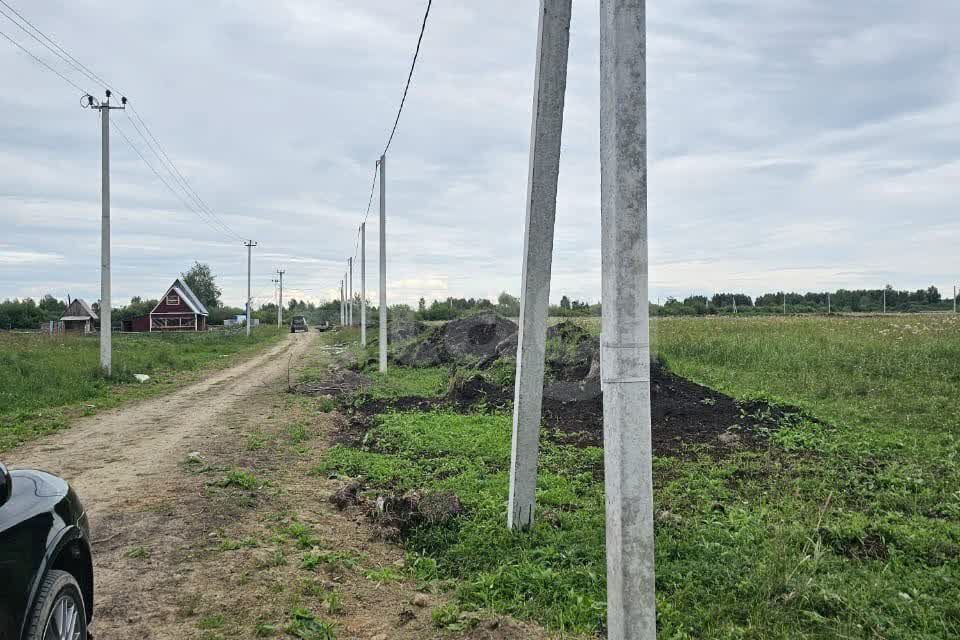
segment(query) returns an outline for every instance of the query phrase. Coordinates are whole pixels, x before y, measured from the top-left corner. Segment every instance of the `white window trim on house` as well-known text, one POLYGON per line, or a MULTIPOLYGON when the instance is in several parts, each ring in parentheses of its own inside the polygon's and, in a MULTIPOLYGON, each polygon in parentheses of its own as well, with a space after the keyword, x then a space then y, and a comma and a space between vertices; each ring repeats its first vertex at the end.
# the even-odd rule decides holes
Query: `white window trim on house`
POLYGON ((168 294, 166 297, 166 306, 180 306, 180 298, 178 294, 168 294))

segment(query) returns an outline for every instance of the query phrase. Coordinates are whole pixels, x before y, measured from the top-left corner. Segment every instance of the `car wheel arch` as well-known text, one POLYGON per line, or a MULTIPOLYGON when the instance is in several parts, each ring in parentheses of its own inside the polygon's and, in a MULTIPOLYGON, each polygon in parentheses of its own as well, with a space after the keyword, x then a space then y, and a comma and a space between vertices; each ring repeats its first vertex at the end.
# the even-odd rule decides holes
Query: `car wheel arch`
MULTIPOLYGON (((81 587, 86 617, 88 622, 92 620, 94 587, 92 555, 88 542, 79 528, 75 526, 70 526, 62 530, 53 543, 49 545, 42 564, 34 576, 26 611, 32 611, 36 605, 40 587, 48 573, 53 570, 62 570, 70 573, 81 587)), ((25 618, 21 633, 26 633, 26 623, 29 618, 25 618)))

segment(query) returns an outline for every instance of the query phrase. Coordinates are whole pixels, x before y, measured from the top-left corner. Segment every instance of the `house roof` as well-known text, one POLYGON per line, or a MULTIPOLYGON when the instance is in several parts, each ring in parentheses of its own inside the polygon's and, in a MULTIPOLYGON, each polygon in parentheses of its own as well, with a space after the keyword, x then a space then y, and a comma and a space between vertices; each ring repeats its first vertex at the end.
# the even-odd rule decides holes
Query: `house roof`
POLYGON ((80 298, 75 298, 68 306, 64 313, 66 313, 76 306, 73 313, 69 316, 65 315, 60 318, 60 320, 85 320, 89 318, 95 320, 99 319, 97 315, 86 301, 80 298))
MULTIPOLYGON (((182 279, 178 277, 168 289, 162 298, 165 298, 171 291, 175 291, 187 304, 195 313, 205 316, 210 315, 205 306, 199 300, 196 295, 182 279)), ((162 300, 157 306, 162 305, 162 300)), ((151 312, 156 311, 156 306, 151 312)))

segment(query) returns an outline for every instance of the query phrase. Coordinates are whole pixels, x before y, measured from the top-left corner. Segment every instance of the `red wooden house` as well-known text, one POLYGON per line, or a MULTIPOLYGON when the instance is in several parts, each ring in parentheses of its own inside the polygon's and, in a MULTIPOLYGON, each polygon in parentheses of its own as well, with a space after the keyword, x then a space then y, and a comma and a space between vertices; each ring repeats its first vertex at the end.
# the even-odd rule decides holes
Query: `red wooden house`
POLYGON ((149 331, 207 331, 207 325, 208 311, 189 287, 181 278, 177 278, 149 315, 149 331))

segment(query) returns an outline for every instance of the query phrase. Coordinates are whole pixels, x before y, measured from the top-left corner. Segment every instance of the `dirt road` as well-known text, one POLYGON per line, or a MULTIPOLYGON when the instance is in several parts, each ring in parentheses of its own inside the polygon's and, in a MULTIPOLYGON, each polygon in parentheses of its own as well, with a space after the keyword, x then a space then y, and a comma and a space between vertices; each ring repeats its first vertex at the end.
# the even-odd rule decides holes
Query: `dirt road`
POLYGON ((253 358, 170 394, 77 420, 70 429, 18 448, 5 456, 11 466, 40 468, 67 478, 83 498, 88 513, 93 521, 158 478, 173 471, 189 452, 184 447, 192 437, 206 433, 219 417, 259 387, 285 382, 287 369, 292 360, 301 356, 314 336, 310 334, 292 334, 284 342, 253 358))
POLYGON ((370 640, 546 638, 542 631, 510 620, 486 617, 465 628, 437 628, 431 613, 448 602, 448 593, 418 584, 406 569, 403 549, 375 538, 362 513, 339 512, 325 500, 343 482, 315 472, 342 419, 314 398, 286 393, 288 369, 327 367, 336 348, 318 345, 317 333, 291 335, 283 343, 251 359, 170 394, 77 420, 71 428, 4 454, 13 467, 39 467, 66 477, 79 492, 91 517, 96 585, 94 632, 97 640, 156 639, 225 640, 235 638, 360 638, 370 640))

